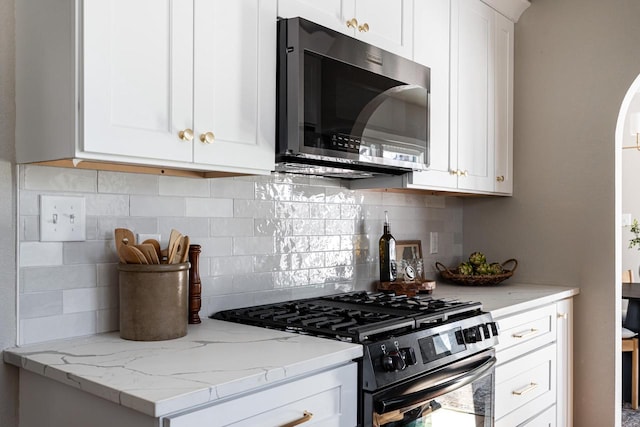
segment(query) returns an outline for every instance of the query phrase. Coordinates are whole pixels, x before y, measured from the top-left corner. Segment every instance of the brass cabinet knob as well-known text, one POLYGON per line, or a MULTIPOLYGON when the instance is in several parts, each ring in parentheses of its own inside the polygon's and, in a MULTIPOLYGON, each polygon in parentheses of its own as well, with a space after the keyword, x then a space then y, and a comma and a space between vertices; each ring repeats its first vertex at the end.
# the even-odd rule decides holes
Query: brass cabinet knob
POLYGON ((369 27, 368 23, 364 23, 363 25, 359 26, 358 27, 359 32, 367 32, 369 31, 369 27))
POLYGON ((193 130, 186 128, 188 129, 181 130, 178 134, 180 139, 188 142, 193 140, 194 136, 193 130))
POLYGON ((346 24, 348 28, 357 28, 358 26, 358 22, 355 17, 350 20, 346 21, 346 24))
POLYGON ((503 182, 505 181, 505 177, 503 176, 499 176, 496 178, 497 182, 503 182))
POLYGON ((202 143, 206 144, 210 144, 214 142, 215 136, 212 132, 207 132, 205 133, 200 135, 200 139, 202 143))

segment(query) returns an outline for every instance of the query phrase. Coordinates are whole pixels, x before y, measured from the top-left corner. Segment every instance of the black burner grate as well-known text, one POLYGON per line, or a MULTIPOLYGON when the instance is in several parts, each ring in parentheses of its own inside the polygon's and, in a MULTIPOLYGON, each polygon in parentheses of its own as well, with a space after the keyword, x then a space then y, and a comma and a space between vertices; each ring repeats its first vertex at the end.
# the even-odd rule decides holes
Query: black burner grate
POLYGON ((363 342, 374 337, 403 333, 407 331, 436 323, 442 323, 453 317, 467 316, 480 310, 481 305, 477 303, 462 302, 455 300, 441 300, 422 295, 410 298, 389 293, 352 292, 317 298, 227 310, 214 314, 214 318, 242 323, 331 337, 354 342, 363 342))

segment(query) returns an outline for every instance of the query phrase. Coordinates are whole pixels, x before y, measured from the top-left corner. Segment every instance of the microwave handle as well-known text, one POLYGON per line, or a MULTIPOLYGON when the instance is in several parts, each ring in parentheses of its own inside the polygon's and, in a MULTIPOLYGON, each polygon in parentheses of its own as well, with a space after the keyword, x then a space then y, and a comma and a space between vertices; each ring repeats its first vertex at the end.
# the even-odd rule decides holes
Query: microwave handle
POLYGON ((495 367, 496 359, 493 355, 486 361, 466 374, 440 384, 411 393, 399 396, 377 400, 374 404, 376 412, 380 414, 386 413, 391 411, 402 410, 438 396, 449 392, 474 382, 482 377, 495 367))

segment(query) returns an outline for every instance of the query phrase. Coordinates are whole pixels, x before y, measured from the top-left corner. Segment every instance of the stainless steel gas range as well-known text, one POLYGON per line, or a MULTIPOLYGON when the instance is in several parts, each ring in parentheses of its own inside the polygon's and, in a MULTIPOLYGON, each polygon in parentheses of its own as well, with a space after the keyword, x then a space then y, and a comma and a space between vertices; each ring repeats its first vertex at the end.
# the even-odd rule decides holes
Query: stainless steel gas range
POLYGON ((430 294, 411 297, 389 293, 351 292, 322 297, 234 309, 215 313, 212 318, 359 343, 364 346, 364 355, 359 364, 359 425, 380 427, 423 426, 489 427, 494 425, 493 406, 495 357, 493 348, 498 342, 498 327, 489 313, 483 312, 481 303, 432 298, 430 294))

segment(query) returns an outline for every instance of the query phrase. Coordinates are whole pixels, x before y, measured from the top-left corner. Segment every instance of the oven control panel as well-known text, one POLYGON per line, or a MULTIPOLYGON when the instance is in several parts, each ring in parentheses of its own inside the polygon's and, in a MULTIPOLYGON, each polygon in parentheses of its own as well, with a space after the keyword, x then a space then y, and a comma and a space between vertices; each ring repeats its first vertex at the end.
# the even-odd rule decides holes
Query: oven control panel
POLYGON ((379 388, 448 364, 497 345, 499 332, 497 325, 487 312, 482 315, 408 333, 365 345, 365 352, 363 376, 365 389, 374 390, 379 388))

